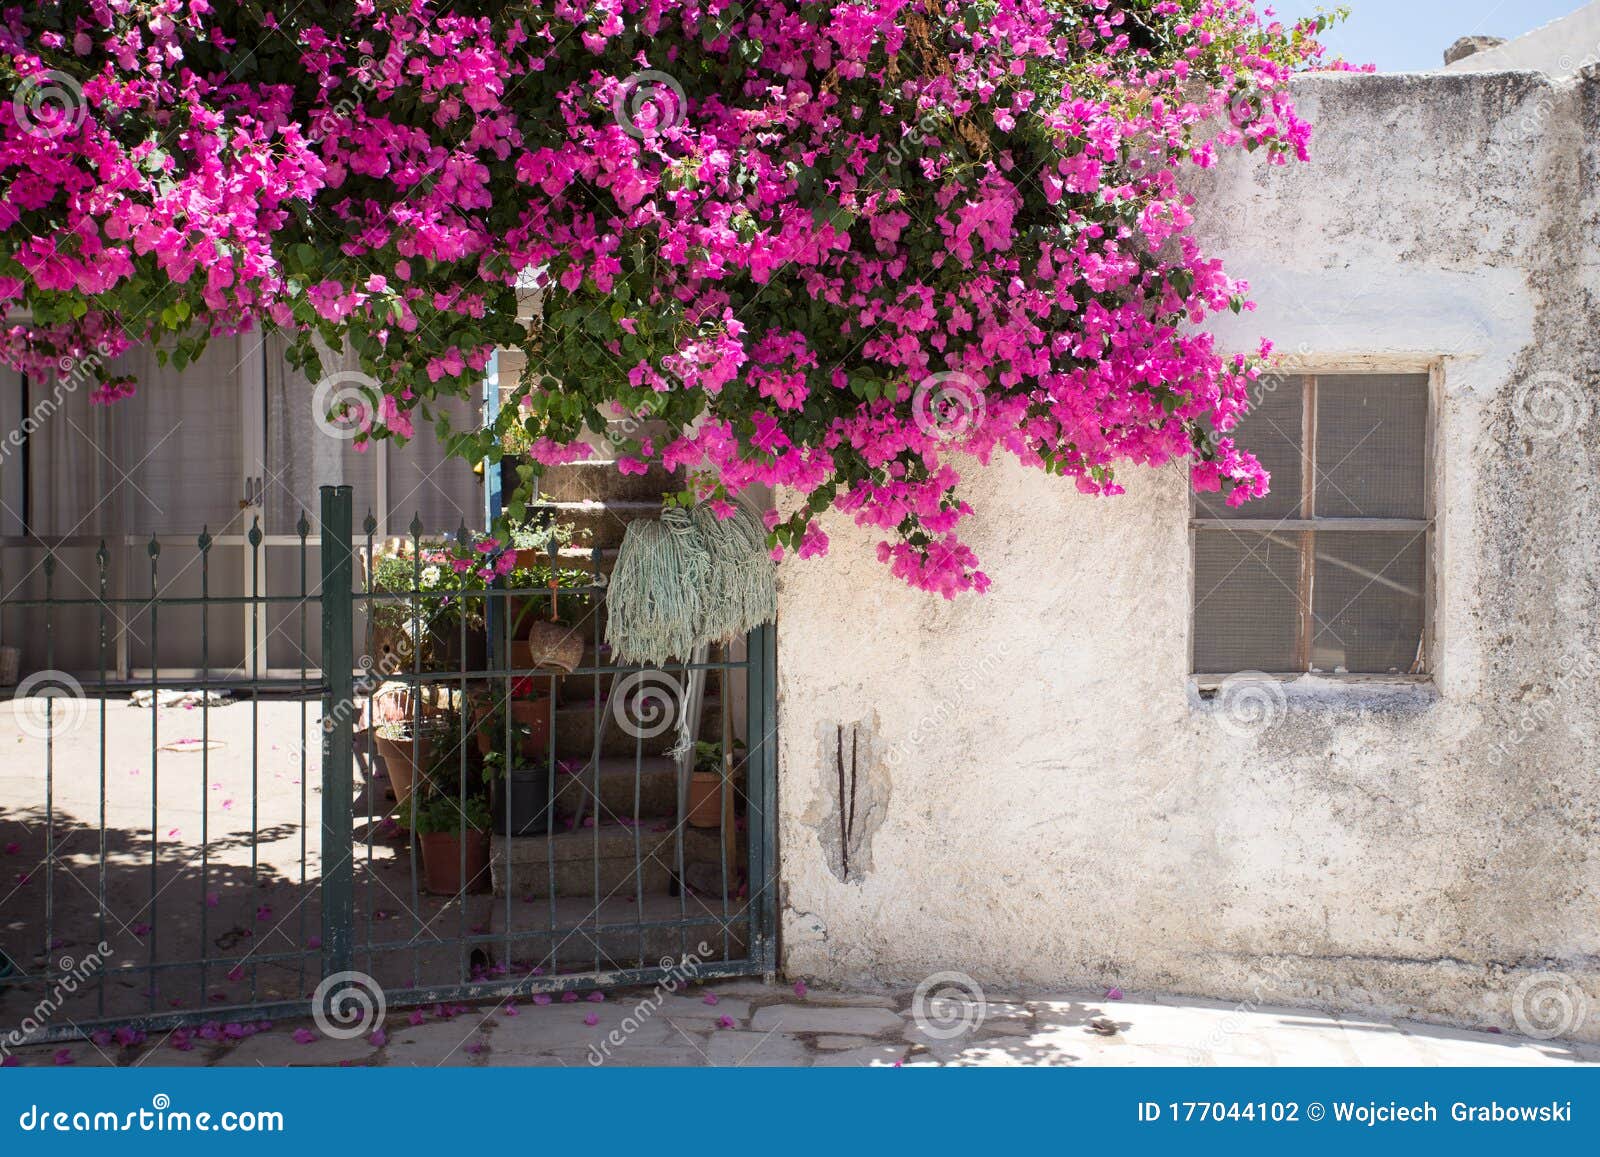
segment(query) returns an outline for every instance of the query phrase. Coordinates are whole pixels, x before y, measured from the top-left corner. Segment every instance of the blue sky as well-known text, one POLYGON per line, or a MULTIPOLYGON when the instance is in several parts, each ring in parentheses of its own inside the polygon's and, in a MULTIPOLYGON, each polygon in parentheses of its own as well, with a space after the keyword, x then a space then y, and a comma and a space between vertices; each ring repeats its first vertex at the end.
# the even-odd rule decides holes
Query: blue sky
POLYGON ((1373 63, 1382 71, 1415 71, 1441 67, 1444 50, 1460 36, 1480 34, 1514 38, 1582 7, 1587 0, 1276 0, 1257 0, 1258 11, 1271 5, 1284 20, 1311 14, 1319 7, 1333 9, 1342 3, 1351 9, 1350 19, 1327 36, 1330 50, 1355 63, 1373 63))

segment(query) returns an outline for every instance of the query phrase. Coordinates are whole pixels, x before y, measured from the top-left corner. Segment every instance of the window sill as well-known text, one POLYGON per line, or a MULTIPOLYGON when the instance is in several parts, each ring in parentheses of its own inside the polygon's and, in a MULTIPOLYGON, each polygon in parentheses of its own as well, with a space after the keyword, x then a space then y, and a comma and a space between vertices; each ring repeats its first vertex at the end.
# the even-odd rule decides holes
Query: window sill
POLYGON ((1189 676, 1189 697, 1192 710, 1205 713, 1246 714, 1262 709, 1280 719, 1289 711, 1343 710, 1412 712, 1430 709, 1441 697, 1431 675, 1342 674, 1267 674, 1251 672, 1233 676, 1198 674, 1189 676))

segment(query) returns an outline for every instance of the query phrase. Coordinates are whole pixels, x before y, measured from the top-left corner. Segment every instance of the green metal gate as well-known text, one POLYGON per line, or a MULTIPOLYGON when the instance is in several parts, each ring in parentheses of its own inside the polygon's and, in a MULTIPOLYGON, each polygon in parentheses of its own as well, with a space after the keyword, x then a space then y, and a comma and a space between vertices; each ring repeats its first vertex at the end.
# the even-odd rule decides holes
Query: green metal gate
MULTIPOLYGON (((7 1047, 113 1029, 225 1038, 255 1031, 262 1019, 304 1015, 365 987, 395 1007, 768 972, 775 968, 775 654, 771 627, 689 662, 648 669, 609 662, 602 629, 607 589, 597 554, 582 585, 513 588, 500 578, 454 594, 453 633, 423 618, 441 599, 426 574, 439 547, 414 521, 409 541, 379 543, 371 517, 356 538, 350 487, 323 487, 317 537, 304 517, 297 528, 298 593, 214 594, 210 535, 176 558, 170 539, 149 541, 144 583, 113 576, 104 543, 86 566, 78 544, 31 542, 21 578, 0 561, 0 637, 42 640, 43 667, 22 679, 9 721, 23 774, 0 780, 0 995, 16 1031, 7 1047), (264 675, 252 646, 244 668, 218 672, 210 665, 211 633, 236 616, 298 643, 299 673, 264 675), (144 632, 149 677, 114 677, 124 634, 144 632), (558 601, 580 608, 540 634, 568 655, 555 669, 518 628, 557 619, 558 601), (159 663, 163 646, 199 655, 198 669, 170 678, 159 663), (78 671, 65 670, 56 643, 72 636, 78 671), (696 739, 701 775, 673 753, 696 739), (395 558, 410 559, 411 582, 395 582, 395 558), (383 622, 400 645, 377 644, 383 622), (184 594, 164 566, 198 589, 184 594)), ((252 527, 248 566, 260 569, 270 546, 252 527)))

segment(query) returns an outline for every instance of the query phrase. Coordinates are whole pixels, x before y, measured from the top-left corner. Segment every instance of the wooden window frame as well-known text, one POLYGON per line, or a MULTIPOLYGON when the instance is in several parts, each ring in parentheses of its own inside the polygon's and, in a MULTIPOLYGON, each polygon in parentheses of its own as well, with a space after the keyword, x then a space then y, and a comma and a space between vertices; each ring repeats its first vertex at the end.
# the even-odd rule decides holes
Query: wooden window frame
POLYGON ((1436 482, 1435 435, 1442 363, 1397 365, 1363 360, 1347 364, 1330 364, 1309 372, 1282 375, 1283 385, 1294 383, 1302 391, 1301 462, 1301 490, 1298 517, 1275 520, 1200 516, 1195 495, 1191 494, 1189 612, 1189 668, 1191 680, 1202 690, 1214 689, 1238 671, 1202 672, 1195 669, 1194 641, 1197 606, 1194 584, 1198 534, 1203 531, 1229 530, 1259 534, 1268 530, 1295 537, 1300 559, 1297 599, 1299 620, 1295 660, 1298 670, 1260 672, 1270 678, 1291 681, 1312 673, 1321 679, 1356 684, 1405 684, 1432 683, 1436 671, 1437 637, 1435 622, 1437 525, 1435 502, 1436 482), (1319 517, 1315 514, 1318 377, 1372 375, 1426 375, 1427 381, 1423 454, 1423 518, 1375 518, 1319 517), (1422 538, 1424 559, 1423 624, 1416 661, 1407 673, 1342 673, 1312 670, 1310 659, 1315 637, 1315 544, 1317 532, 1415 532, 1422 538))

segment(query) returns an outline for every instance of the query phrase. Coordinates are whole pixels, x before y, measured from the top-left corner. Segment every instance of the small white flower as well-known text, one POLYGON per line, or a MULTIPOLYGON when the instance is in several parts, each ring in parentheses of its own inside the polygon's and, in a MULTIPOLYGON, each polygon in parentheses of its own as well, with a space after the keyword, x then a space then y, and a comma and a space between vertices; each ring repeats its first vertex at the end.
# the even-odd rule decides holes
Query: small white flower
POLYGON ((434 587, 438 584, 440 577, 440 568, 436 565, 430 565, 421 570, 420 579, 422 588, 426 589, 434 587))

